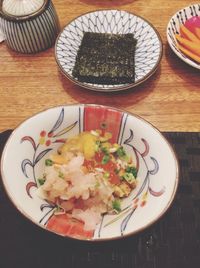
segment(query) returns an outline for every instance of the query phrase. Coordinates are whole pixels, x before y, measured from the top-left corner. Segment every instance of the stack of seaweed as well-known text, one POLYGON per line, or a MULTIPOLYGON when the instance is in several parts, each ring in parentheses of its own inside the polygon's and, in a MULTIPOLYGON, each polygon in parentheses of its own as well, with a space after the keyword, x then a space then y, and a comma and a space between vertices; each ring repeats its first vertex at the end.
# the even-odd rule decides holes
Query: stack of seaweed
POLYGON ((121 84, 134 82, 135 76, 135 64, 134 60, 136 44, 137 42, 133 35, 134 34, 119 34, 97 33, 85 32, 80 46, 77 54, 76 61, 72 74, 75 78, 76 77, 79 81, 84 82, 100 84, 121 84))

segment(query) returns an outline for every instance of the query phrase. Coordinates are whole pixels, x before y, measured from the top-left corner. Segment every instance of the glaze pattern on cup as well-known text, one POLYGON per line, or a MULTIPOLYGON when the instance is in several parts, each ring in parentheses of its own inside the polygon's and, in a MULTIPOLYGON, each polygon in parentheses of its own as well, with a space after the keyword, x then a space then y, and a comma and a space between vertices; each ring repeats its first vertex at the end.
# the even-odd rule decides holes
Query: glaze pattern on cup
POLYGON ((44 12, 35 16, 25 19, 17 21, 15 20, 7 20, 3 18, 0 19, 0 24, 6 37, 6 41, 9 47, 14 50, 18 52, 25 53, 36 53, 40 51, 44 50, 52 46, 54 43, 58 33, 59 33, 59 23, 58 19, 53 3, 49 1, 44 12))

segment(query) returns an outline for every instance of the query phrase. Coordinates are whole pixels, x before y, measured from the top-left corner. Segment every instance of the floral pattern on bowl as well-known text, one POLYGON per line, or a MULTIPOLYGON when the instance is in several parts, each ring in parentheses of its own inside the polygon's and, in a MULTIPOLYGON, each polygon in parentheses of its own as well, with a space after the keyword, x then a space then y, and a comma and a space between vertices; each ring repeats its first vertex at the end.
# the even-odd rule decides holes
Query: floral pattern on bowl
POLYGON ((167 38, 169 45, 175 54, 186 63, 198 69, 200 69, 200 64, 187 57, 185 54, 181 52, 177 46, 177 42, 175 36, 175 34, 180 34, 180 27, 182 23, 183 25, 186 21, 194 16, 200 16, 200 4, 193 4, 195 5, 191 5, 180 10, 173 15, 170 20, 167 27, 167 38))
POLYGON ((137 116, 110 107, 95 105, 68 105, 70 106, 57 107, 49 109, 34 116, 22 123, 12 134, 7 143, 3 152, 1 166, 3 182, 6 190, 10 198, 17 208, 30 220, 41 227, 60 235, 83 240, 105 240, 114 239, 130 235, 142 230, 160 218, 171 204, 176 192, 178 181, 178 166, 176 158, 172 148, 162 134, 149 123, 137 116), (122 211, 116 215, 103 215, 101 222, 94 231, 84 231, 83 227, 83 223, 73 219, 65 215, 54 215, 55 205, 39 198, 36 193, 37 187, 37 180, 43 172, 45 159, 52 150, 56 150, 65 139, 86 130, 100 129, 102 128, 113 133, 113 141, 117 142, 124 146, 125 150, 133 156, 138 170, 138 186, 132 192, 129 197, 125 198, 122 203, 122 211))

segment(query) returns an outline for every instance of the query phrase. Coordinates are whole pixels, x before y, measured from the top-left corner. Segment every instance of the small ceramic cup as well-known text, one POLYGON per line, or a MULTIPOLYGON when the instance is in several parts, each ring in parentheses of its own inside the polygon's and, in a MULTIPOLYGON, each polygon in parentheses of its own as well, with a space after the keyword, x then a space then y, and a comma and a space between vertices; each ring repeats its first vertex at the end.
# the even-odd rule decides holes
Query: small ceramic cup
POLYGON ((30 53, 28 54, 36 53, 51 47, 54 43, 58 34, 60 29, 58 17, 55 9, 53 4, 51 0, 44 0, 36 1, 40 6, 32 5, 33 9, 30 9, 30 3, 35 0, 21 2, 17 2, 21 4, 16 10, 12 10, 10 3, 17 0, 4 1, 0 0, 0 28, 5 37, 5 41, 10 48, 18 52, 23 53, 30 53), (28 7, 28 9, 25 8, 28 7))

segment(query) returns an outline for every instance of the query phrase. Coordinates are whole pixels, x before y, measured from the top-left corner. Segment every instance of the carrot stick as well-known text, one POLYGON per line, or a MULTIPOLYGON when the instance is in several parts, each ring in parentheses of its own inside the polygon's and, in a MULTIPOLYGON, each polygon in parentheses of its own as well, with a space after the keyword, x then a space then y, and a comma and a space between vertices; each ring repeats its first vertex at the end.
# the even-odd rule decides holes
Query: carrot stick
POLYGON ((195 28, 195 33, 196 35, 199 39, 200 41, 200 28, 195 28))
POLYGON ((199 38, 197 38, 195 34, 194 34, 182 24, 180 27, 180 31, 181 35, 182 35, 190 40, 200 44, 200 42, 199 38))
POLYGON ((197 55, 188 50, 181 45, 179 44, 177 44, 177 46, 179 49, 181 51, 186 55, 188 56, 195 61, 199 63, 200 63, 200 57, 197 55))
POLYGON ((200 55, 200 44, 189 40, 184 38, 177 34, 175 36, 178 42, 186 48, 192 52, 198 55, 199 57, 200 55))

